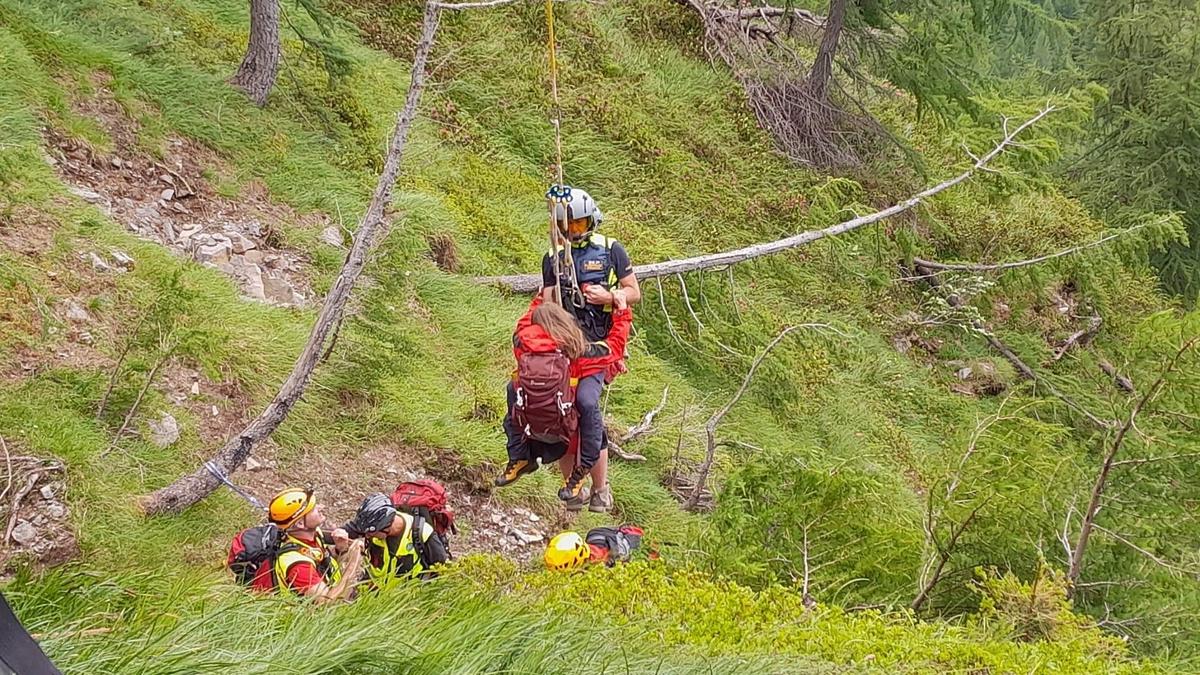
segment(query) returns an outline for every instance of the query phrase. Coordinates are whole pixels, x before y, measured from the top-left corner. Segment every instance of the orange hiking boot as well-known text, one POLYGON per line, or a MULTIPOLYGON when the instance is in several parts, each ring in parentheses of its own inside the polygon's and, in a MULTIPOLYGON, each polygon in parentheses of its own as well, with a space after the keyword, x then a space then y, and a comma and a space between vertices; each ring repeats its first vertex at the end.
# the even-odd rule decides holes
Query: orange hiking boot
POLYGON ((571 473, 566 479, 564 487, 559 490, 558 495, 559 499, 565 502, 574 501, 578 501, 582 503, 583 499, 581 494, 584 488, 584 481, 590 473, 590 469, 582 467, 575 467, 571 473))
POLYGON ((502 487, 512 483, 519 479, 524 474, 531 473, 537 469, 536 463, 527 459, 509 460, 503 473, 495 478, 494 483, 496 487, 502 487))

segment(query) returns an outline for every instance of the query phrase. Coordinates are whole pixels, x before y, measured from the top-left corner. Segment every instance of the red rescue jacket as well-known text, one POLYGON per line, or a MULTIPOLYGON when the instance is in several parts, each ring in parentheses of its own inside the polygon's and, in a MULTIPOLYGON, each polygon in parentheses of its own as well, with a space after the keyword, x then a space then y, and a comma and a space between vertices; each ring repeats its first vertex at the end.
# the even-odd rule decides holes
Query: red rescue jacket
MULTIPOLYGON (((602 371, 608 370, 611 365, 622 359, 632 323, 632 313, 629 308, 621 309, 614 309, 612 315, 612 326, 605 342, 588 342, 583 355, 571 361, 570 373, 572 378, 581 379, 602 371)), ((559 348, 550 335, 540 326, 532 323, 531 316, 533 312, 543 301, 540 294, 535 296, 526 313, 517 322, 513 337, 513 350, 515 359, 526 353, 537 353, 553 351, 559 348)))

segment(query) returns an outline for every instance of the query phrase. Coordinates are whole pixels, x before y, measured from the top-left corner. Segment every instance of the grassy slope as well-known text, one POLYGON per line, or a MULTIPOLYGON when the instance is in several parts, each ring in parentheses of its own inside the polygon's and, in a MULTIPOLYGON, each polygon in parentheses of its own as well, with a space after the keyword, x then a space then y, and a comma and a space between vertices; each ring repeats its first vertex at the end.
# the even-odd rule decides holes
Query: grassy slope
MULTIPOLYGON (((407 83, 406 57, 419 8, 385 3, 340 9, 401 58, 390 58, 338 32, 358 67, 345 83, 328 83, 313 56, 290 42, 287 67, 269 108, 257 111, 223 83, 237 62, 246 21, 244 3, 235 0, 26 3, 2 0, 0 6, 0 119, 10 131, 0 152, 5 217, 46 216, 54 243, 41 260, 0 251, 8 315, 1 352, 11 364, 18 344, 49 350, 58 342, 35 307, 79 290, 77 249, 118 244, 139 259, 134 271, 91 293, 101 317, 129 317, 179 269, 192 296, 184 313, 202 338, 184 356, 214 378, 234 381, 260 404, 286 371, 313 315, 241 303, 225 278, 127 236, 120 227, 67 195, 38 151, 45 122, 104 148, 104 132, 72 112, 71 97, 86 97, 94 71, 109 73, 112 92, 142 127, 141 142, 152 152, 172 133, 198 139, 228 159, 228 186, 257 177, 280 201, 354 219, 368 194, 379 149, 407 83)), ((440 43, 454 48, 425 104, 430 116, 418 123, 396 206, 404 215, 380 252, 361 309, 315 389, 278 435, 285 454, 314 449, 340 453, 385 437, 451 450, 467 464, 499 461, 498 424, 468 415, 481 400, 499 410, 508 331, 523 303, 441 272, 426 258, 426 236, 452 236, 465 274, 529 270, 542 247, 541 193, 551 150, 542 59, 540 9, 532 6, 446 17, 440 43), (367 402, 351 410, 337 403, 345 393, 367 402)), ((726 426, 728 435, 800 459, 818 473, 846 464, 888 496, 875 506, 883 524, 862 532, 864 550, 884 549, 879 558, 826 583, 867 573, 887 598, 909 593, 920 547, 920 498, 911 487, 936 480, 957 455, 963 428, 994 405, 947 393, 949 371, 926 369, 891 349, 881 309, 897 313, 917 300, 881 273, 898 254, 891 240, 869 232, 733 270, 734 288, 718 274, 688 281, 700 331, 671 279, 661 300, 653 283, 639 312, 632 373, 613 388, 608 411, 630 421, 654 405, 665 383, 672 389, 666 420, 689 410, 693 426, 724 399, 754 352, 782 325, 802 321, 829 321, 853 336, 845 341, 805 335, 779 348, 726 426), (678 347, 658 302, 662 301, 675 329, 697 348, 678 347)), ((905 193, 910 180, 867 186, 802 173, 775 158, 727 77, 676 45, 688 19, 664 5, 564 8, 562 22, 568 177, 592 190, 607 211, 607 232, 625 241, 639 262, 724 248, 829 222, 905 193)), ((189 467, 202 449, 192 433, 166 455, 137 440, 101 460, 110 429, 92 421, 89 410, 103 388, 103 372, 61 368, 6 385, 0 397, 0 432, 33 451, 61 456, 71 464, 72 505, 89 569, 127 568, 132 559, 155 571, 153 578, 122 577, 119 585, 152 593, 132 606, 82 593, 72 617, 127 610, 127 635, 156 636, 171 654, 189 648, 188 632, 213 610, 230 616, 230 630, 260 617, 286 634, 287 613, 234 601, 227 591, 180 592, 179 623, 142 618, 160 604, 155 587, 183 588, 215 579, 212 544, 249 516, 224 493, 179 518, 142 521, 128 500, 189 467)), ((996 258, 1085 238, 1097 228, 1058 197, 1011 199, 992 209, 979 189, 969 188, 924 214, 936 244, 971 255, 967 242, 990 236, 996 258)), ((647 442, 648 465, 613 467, 622 519, 649 523, 662 540, 689 541, 707 523, 681 514, 657 478, 669 469, 675 434, 663 433, 647 442)), ((1154 306, 1143 278, 1096 279, 1125 308, 1154 306)), ((314 232, 285 231, 288 243, 311 254, 323 288, 339 259, 316 243, 314 232)), ((933 156, 951 156, 956 134, 919 126, 913 142, 933 156)), ((542 475, 501 498, 548 500, 549 479, 542 475)), ((335 616, 360 627, 375 606, 365 603, 335 616)), ((29 612, 63 600, 49 591, 22 601, 29 612)), ((70 639, 50 646, 69 663, 84 663, 70 639)), ((987 356, 979 345, 965 338, 952 346, 968 359, 987 356)), ((1011 294, 1032 301, 1040 291, 1018 281, 1011 294)), ((1133 311, 1111 329, 1116 338, 1133 330, 1133 311)), ((529 615, 541 640, 562 636, 529 615)), ((256 646, 240 636, 227 659, 256 646)), ((1068 419, 1052 410, 1046 423, 1052 432, 1068 419)), ((846 663, 855 656, 834 651, 825 658, 846 663)), ((1032 352, 1047 349, 1030 338, 1019 344, 1032 352)), ((117 335, 104 335, 100 347, 111 352, 117 335)), ((750 457, 723 456, 723 468, 750 457)), ((991 138, 968 128, 980 146, 991 138)), ((474 609, 452 609, 448 622, 474 609)), ((136 382, 117 392, 128 401, 136 382)), ((102 639, 88 649, 115 649, 102 639)))

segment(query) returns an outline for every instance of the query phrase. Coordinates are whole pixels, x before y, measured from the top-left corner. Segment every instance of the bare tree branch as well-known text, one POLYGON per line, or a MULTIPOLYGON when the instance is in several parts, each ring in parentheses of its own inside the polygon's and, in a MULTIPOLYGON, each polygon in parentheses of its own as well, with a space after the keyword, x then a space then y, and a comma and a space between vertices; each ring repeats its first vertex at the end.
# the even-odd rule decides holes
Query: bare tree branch
MULTIPOLYGON (((724 252, 637 266, 634 271, 639 279, 652 278, 729 265, 783 252, 806 245, 824 238, 840 235, 908 211, 935 195, 961 183, 986 166, 1013 143, 1017 136, 1055 110, 1055 106, 1049 105, 1036 115, 1005 136, 992 150, 978 159, 966 170, 952 178, 924 190, 904 201, 885 209, 821 229, 808 231, 771 242, 761 243, 724 252)), ((476 283, 503 286, 515 292, 530 293, 540 289, 541 275, 506 275, 474 278, 476 283)))
POLYGON ((1200 335, 1185 342, 1168 361, 1156 380, 1147 391, 1135 404, 1124 423, 1120 426, 1114 439, 1104 457, 1090 494, 1088 505, 1083 513, 1083 518, 1077 540, 1069 558, 1068 582, 1073 585, 1080 577, 1087 547, 1092 531, 1097 527, 1095 519, 1100 509, 1111 472, 1115 465, 1117 456, 1128 433, 1134 426, 1137 416, 1151 401, 1157 397, 1165 385, 1167 376, 1175 369, 1180 358, 1200 340, 1200 335))
MULTIPOLYGON (((240 467, 255 445, 270 436, 286 418, 307 387, 325 344, 342 313, 365 264, 372 246, 386 229, 383 212, 391 200, 393 186, 399 173, 409 130, 415 117, 425 82, 428 62, 440 16, 438 3, 432 0, 426 4, 421 32, 413 62, 411 80, 405 105, 396 118, 396 124, 381 174, 368 207, 361 220, 339 275, 330 289, 308 339, 291 372, 270 404, 246 427, 219 450, 211 461, 224 473, 230 473, 240 467)), ((179 512, 204 498, 220 485, 208 470, 201 468, 141 499, 141 507, 146 514, 179 512)))
POLYGON ((687 510, 694 510, 698 505, 714 460, 717 443, 715 436, 716 430, 721 421, 747 390, 757 369, 768 354, 785 337, 794 330, 805 328, 830 330, 844 335, 828 324, 820 323, 808 323, 786 327, 768 344, 752 363, 739 388, 731 399, 709 419, 705 426, 707 441, 707 450, 704 462, 700 465, 695 485, 691 495, 683 506, 687 510))
POLYGON ((1155 457, 1131 459, 1117 461, 1113 463, 1113 467, 1130 466, 1141 466, 1146 464, 1169 461, 1180 459, 1200 457, 1200 452, 1193 452, 1189 453, 1184 453, 1155 457))
POLYGON ((1095 241, 1058 251, 1054 253, 1019 261, 1004 263, 945 263, 913 257, 914 263, 925 268, 942 271, 958 271, 971 272, 1000 271, 1030 266, 1100 246, 1110 241, 1132 233, 1150 225, 1146 222, 1106 236, 1095 241))
POLYGON ((1052 360, 1056 362, 1060 360, 1071 348, 1077 345, 1084 348, 1095 336, 1099 331, 1103 322, 1102 318, 1098 314, 1094 314, 1086 327, 1070 335, 1055 352, 1052 360))
POLYGON ((1110 536, 1141 554, 1154 563, 1170 571, 1189 576, 1195 576, 1200 574, 1196 569, 1189 569, 1181 567, 1164 560, 1120 535, 1097 524, 1093 527, 1098 531, 1102 532, 1110 536))
POLYGON ((656 407, 646 413, 640 422, 626 431, 619 440, 620 443, 627 443, 636 439, 653 431, 652 424, 654 419, 665 407, 667 403, 669 391, 669 386, 664 386, 660 402, 656 407))
POLYGON ((1131 395, 1136 395, 1136 390, 1132 381, 1127 377, 1120 374, 1110 362, 1101 360, 1098 365, 1104 372, 1112 378, 1115 385, 1123 391, 1131 395))

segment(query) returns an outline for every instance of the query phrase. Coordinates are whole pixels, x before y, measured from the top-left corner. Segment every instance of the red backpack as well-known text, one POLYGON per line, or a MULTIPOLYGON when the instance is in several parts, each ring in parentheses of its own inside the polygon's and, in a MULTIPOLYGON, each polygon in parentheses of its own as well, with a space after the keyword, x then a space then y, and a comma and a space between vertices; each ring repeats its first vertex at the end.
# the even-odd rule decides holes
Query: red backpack
POLYGON ((391 500, 394 506, 428 522, 442 541, 445 548, 449 553, 449 534, 457 534, 454 511, 449 505, 445 488, 433 479, 420 479, 401 483, 396 487, 391 496, 391 500))
POLYGON ((515 386, 516 399, 513 408, 513 421, 526 438, 545 443, 570 443, 578 428, 578 414, 575 408, 575 388, 570 375, 570 362, 568 357, 560 351, 522 354, 519 358, 515 386))
POLYGON ((279 554, 286 548, 294 547, 281 546, 282 534, 273 523, 246 529, 238 533, 231 543, 226 565, 233 574, 237 582, 253 590, 267 592, 274 591, 276 584, 274 569, 274 563, 279 554))

